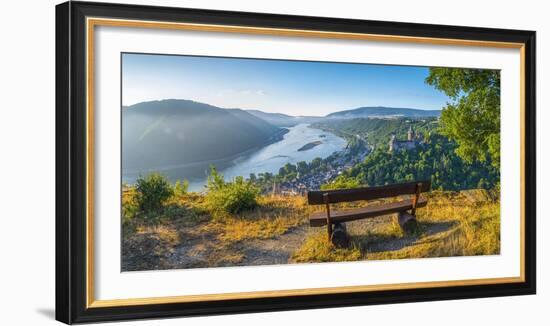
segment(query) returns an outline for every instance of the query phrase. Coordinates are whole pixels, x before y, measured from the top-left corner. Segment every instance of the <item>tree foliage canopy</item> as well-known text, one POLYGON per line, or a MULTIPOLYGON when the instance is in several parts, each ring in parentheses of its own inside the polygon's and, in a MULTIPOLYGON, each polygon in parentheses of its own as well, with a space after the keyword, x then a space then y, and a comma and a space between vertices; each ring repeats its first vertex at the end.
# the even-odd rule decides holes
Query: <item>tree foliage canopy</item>
POLYGON ((490 161, 494 167, 500 167, 500 72, 496 70, 452 68, 430 68, 430 73, 426 79, 426 83, 445 93, 452 101, 443 109, 441 117, 441 133, 458 143, 456 153, 467 162, 479 161, 481 162, 490 161))
POLYGON ((376 150, 367 156, 364 162, 357 164, 351 169, 346 171, 335 179, 331 184, 327 185, 327 189, 336 188, 353 188, 348 186, 352 179, 358 185, 374 186, 412 181, 431 180, 433 189, 444 190, 458 190, 478 188, 493 189, 499 182, 499 175, 498 170, 487 162, 481 162, 477 161, 469 163, 458 156, 455 151, 458 145, 440 134, 433 134, 429 142, 410 150, 401 150, 390 152, 383 148, 376 150), (344 187, 339 187, 342 183, 344 187))

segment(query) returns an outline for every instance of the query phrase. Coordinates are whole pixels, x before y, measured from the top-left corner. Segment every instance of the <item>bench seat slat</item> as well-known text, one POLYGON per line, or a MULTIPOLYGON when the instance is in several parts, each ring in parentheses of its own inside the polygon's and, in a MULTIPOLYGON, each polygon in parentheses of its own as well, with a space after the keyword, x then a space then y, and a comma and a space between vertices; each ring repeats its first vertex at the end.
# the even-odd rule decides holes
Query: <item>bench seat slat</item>
POLYGON ((326 190, 308 191, 307 195, 309 205, 320 205, 325 204, 324 194, 328 194, 329 203, 352 202, 362 200, 369 200, 392 197, 402 195, 415 194, 417 190, 417 185, 420 184, 420 192, 429 192, 431 188, 431 181, 427 180, 425 181, 421 181, 387 185, 381 186, 373 186, 348 189, 326 190))
MULTIPOLYGON (((381 204, 375 204, 362 208, 351 210, 331 211, 331 220, 333 223, 344 222, 373 217, 400 212, 412 209, 413 204, 411 199, 391 203, 381 204)), ((311 227, 318 227, 325 226, 327 223, 326 212, 322 211, 311 214, 309 218, 311 227)), ((417 208, 427 206, 427 199, 422 198, 417 202, 417 208)))

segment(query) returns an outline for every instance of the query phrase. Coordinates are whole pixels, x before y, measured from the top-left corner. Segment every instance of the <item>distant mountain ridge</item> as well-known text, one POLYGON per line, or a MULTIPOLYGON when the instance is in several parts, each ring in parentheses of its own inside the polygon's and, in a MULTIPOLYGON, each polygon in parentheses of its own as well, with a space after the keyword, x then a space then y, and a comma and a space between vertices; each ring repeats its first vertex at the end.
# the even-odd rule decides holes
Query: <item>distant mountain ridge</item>
POLYGON ((312 123, 319 122, 325 119, 342 119, 365 118, 375 117, 388 118, 402 117, 407 118, 416 118, 439 117, 441 113, 441 110, 426 110, 410 108, 399 108, 391 107, 378 106, 374 107, 361 107, 353 109, 333 112, 323 117, 319 116, 293 116, 281 113, 274 113, 250 109, 246 111, 255 116, 279 127, 291 127, 301 123, 312 123))
POLYGON ((144 102, 122 108, 122 156, 123 168, 140 170, 147 169, 153 169, 164 166, 188 164, 224 159, 249 150, 263 146, 280 138, 285 133, 286 129, 280 128, 241 109, 225 109, 203 103, 186 100, 164 100, 144 102))
POLYGON ((278 113, 271 113, 253 109, 250 109, 245 111, 274 125, 281 127, 291 127, 301 123, 311 123, 316 122, 324 118, 321 117, 307 116, 291 116, 286 114, 278 113))
POLYGON ((328 118, 337 118, 344 119, 357 118, 380 117, 408 117, 412 118, 431 117, 439 117, 441 113, 441 110, 426 110, 407 108, 400 108, 377 106, 375 107, 361 107, 353 109, 340 111, 331 113, 326 116, 328 118))

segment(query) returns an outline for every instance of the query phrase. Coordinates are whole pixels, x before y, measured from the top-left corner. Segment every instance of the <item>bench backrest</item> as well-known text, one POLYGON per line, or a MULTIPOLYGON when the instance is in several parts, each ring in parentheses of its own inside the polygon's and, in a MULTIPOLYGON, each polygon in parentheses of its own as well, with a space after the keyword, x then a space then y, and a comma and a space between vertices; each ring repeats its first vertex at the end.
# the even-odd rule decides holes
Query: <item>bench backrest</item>
POLYGON ((350 202, 362 200, 371 200, 410 194, 416 194, 417 192, 428 192, 431 188, 431 181, 418 181, 414 182, 402 183, 382 186, 366 187, 347 189, 330 190, 310 191, 307 194, 308 200, 308 204, 313 205, 317 205, 326 204, 325 199, 325 193, 329 204, 330 203, 350 202))

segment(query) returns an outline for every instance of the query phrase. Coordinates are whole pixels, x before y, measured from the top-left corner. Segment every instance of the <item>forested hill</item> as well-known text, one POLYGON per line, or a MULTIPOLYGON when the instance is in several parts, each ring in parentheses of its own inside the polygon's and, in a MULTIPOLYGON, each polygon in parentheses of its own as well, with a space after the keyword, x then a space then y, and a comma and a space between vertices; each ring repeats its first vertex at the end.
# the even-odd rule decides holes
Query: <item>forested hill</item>
POLYGON ((354 118, 381 117, 407 117, 411 118, 430 117, 439 117, 441 113, 441 110, 426 110, 407 108, 397 108, 389 107, 377 106, 375 107, 361 107, 354 109, 341 111, 332 113, 326 116, 329 118, 341 118, 345 119, 354 118))
POLYGON ((237 109, 225 109, 202 103, 186 100, 163 100, 144 102, 122 108, 122 156, 123 168, 136 169, 152 169, 165 166, 186 164, 204 161, 223 159, 274 141, 283 135, 286 130, 273 125, 243 110, 237 109))
POLYGON ((389 119, 361 118, 342 120, 327 120, 314 124, 319 128, 325 129, 352 140, 358 136, 366 141, 375 148, 364 160, 342 174, 327 187, 339 185, 345 187, 352 185, 381 185, 418 180, 431 180, 434 189, 449 190, 460 190, 476 188, 492 189, 500 183, 499 171, 491 164, 491 160, 467 162, 456 153, 457 146, 455 142, 440 134, 440 126, 437 118, 410 119, 406 118, 389 119), (412 127, 415 132, 417 144, 413 149, 389 151, 389 145, 390 135, 395 134, 398 140, 407 140, 407 131, 412 127))
POLYGON ((416 134, 423 138, 435 130, 438 126, 438 122, 436 118, 411 119, 401 118, 391 119, 369 118, 358 118, 354 119, 323 120, 312 125, 315 127, 329 131, 346 138, 359 136, 363 139, 366 139, 369 145, 377 147, 387 147, 391 135, 395 134, 398 140, 406 140, 409 127, 412 127, 416 134))
POLYGON ((380 148, 368 155, 364 162, 358 164, 340 176, 339 183, 352 181, 356 184, 365 185, 379 185, 422 180, 431 180, 433 189, 442 190, 460 190, 477 188, 492 189, 498 185, 500 178, 499 171, 492 166, 490 161, 482 162, 477 161, 469 163, 460 158, 455 152, 457 145, 445 137, 438 134, 432 134, 427 142, 420 145, 413 149, 390 152, 386 149, 380 148))

